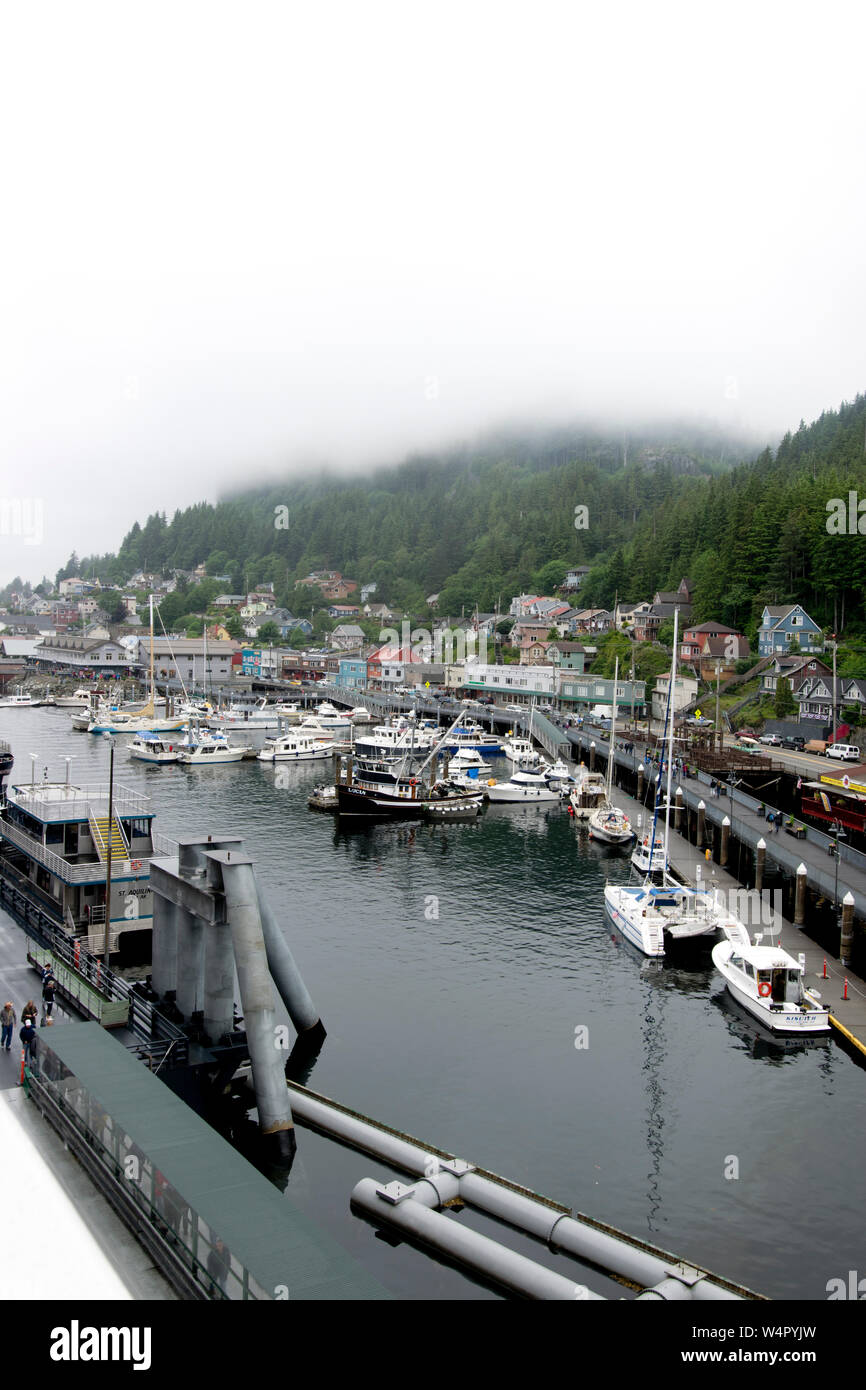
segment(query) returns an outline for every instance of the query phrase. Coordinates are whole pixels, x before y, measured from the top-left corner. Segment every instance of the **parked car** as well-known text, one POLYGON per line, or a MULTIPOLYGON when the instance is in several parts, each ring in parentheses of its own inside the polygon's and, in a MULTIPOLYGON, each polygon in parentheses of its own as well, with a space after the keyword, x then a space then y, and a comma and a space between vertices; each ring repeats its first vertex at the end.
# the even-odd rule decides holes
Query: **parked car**
POLYGON ((782 740, 778 734, 774 733, 767 733, 759 736, 759 742, 764 745, 773 746, 781 746, 782 740))
POLYGON ((781 747, 794 751, 803 751, 805 747, 805 739, 800 736, 789 736, 782 737, 781 747))
POLYGON ((822 754, 825 752, 827 745, 825 740, 813 739, 806 742, 804 751, 813 754, 822 754))

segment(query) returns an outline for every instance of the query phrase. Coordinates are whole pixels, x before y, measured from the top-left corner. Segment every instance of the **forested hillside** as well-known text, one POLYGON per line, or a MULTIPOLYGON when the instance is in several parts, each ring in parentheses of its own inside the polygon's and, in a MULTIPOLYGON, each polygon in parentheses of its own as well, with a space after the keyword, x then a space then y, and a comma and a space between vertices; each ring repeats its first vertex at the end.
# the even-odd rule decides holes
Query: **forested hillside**
POLYGON ((333 567, 362 583, 377 582, 376 599, 419 612, 431 591, 440 593, 439 611, 455 615, 478 606, 484 611, 528 588, 551 589, 571 563, 593 566, 581 594, 582 601, 608 607, 617 595, 630 602, 650 597, 656 588, 675 588, 684 574, 693 582, 696 619, 713 617, 751 631, 764 603, 800 600, 819 622, 838 626, 863 631, 866 564, 863 536, 828 533, 827 503, 854 490, 866 500, 866 398, 861 395, 745 463, 728 442, 716 438, 540 434, 535 438, 502 438, 435 456, 419 457, 361 478, 298 479, 165 515, 155 514, 129 532, 117 555, 85 558, 78 570, 122 582, 136 569, 190 568, 206 562, 211 573, 231 575, 234 592, 271 579, 281 603, 301 602, 296 583, 312 568, 333 567), (575 528, 575 507, 587 507, 586 528, 575 528))

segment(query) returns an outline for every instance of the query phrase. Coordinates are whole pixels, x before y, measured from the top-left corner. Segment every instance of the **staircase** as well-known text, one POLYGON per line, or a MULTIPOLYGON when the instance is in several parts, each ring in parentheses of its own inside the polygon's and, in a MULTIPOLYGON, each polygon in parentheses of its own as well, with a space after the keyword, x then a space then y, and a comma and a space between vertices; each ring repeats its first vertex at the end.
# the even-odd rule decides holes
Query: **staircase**
POLYGON ((96 817, 91 809, 89 813, 89 824, 95 848, 101 862, 107 862, 109 840, 110 836, 111 854, 113 861, 130 859, 129 846, 119 821, 113 816, 109 827, 109 817, 96 817))

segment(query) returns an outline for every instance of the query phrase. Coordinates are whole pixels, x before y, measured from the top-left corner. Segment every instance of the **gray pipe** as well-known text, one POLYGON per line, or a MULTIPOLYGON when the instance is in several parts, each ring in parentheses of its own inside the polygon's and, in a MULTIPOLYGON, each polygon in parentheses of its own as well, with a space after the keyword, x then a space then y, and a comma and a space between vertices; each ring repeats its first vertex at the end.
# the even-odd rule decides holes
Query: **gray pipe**
POLYGON ((437 1192, 426 1182, 404 1190, 399 1183, 382 1186, 372 1179, 364 1179, 358 1183, 352 1193, 352 1207, 370 1216, 376 1224, 392 1227, 434 1249, 510 1292, 541 1300, 568 1301, 582 1300, 603 1301, 600 1296, 569 1279, 544 1267, 429 1207, 438 1204, 437 1192), (389 1199, 388 1193, 399 1194, 397 1200, 389 1199))
POLYGON ((288 1132, 294 1146, 293 1122, 283 1068, 284 1055, 276 1044, 278 1039, 273 991, 268 970, 254 875, 251 860, 236 856, 232 862, 230 850, 219 854, 227 909, 236 964, 261 1132, 268 1136, 288 1132))
POLYGON ((204 953, 204 981, 203 1024, 206 1033, 216 1044, 223 1035, 232 1031, 234 1016, 234 965, 231 929, 228 923, 211 923, 206 927, 204 953))
POLYGON ((194 1012, 202 1007, 203 999, 202 979, 204 955, 204 925, 202 920, 181 905, 175 905, 175 917, 177 928, 177 953, 176 998, 177 1007, 185 1019, 189 1020, 194 1012))
POLYGON ((287 942, 274 913, 256 881, 255 885, 269 970, 298 1035, 317 1029, 324 1038, 325 1032, 318 1013, 304 983, 287 942))
MULTIPOLYGON (((462 1171, 459 1179, 460 1197, 463 1202, 580 1260, 587 1261, 645 1289, 663 1285, 679 1267, 684 1277, 675 1281, 696 1301, 739 1300, 744 1296, 725 1288, 700 1270, 687 1267, 672 1257, 649 1251, 564 1213, 557 1209, 473 1171, 462 1171)), ((440 1159, 413 1142, 375 1126, 362 1117, 342 1111, 292 1085, 291 1089, 293 1109, 299 1119, 402 1171, 427 1177, 440 1162, 452 1166, 451 1160, 440 1159)))
POLYGON ((175 905, 160 894, 153 892, 152 966, 151 971, 153 989, 163 1000, 167 993, 172 991, 176 992, 177 984, 177 919, 175 905))

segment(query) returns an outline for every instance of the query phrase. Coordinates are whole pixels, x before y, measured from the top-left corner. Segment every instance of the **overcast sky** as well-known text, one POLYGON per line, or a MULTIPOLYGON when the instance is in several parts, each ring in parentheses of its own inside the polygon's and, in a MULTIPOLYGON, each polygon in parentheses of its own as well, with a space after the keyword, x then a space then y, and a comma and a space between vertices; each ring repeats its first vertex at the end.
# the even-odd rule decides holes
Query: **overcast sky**
POLYGON ((129 525, 282 468, 284 475, 329 463, 358 468, 510 420, 696 415, 773 437, 866 388, 866 293, 862 7, 853 4, 641 4, 376 3, 91 3, 7 6, 0 31, 0 97, 2 189, 0 311, 0 498, 42 503, 42 539, 16 534, 14 510, 5 513, 0 581, 52 574, 69 554, 116 549, 129 525))

